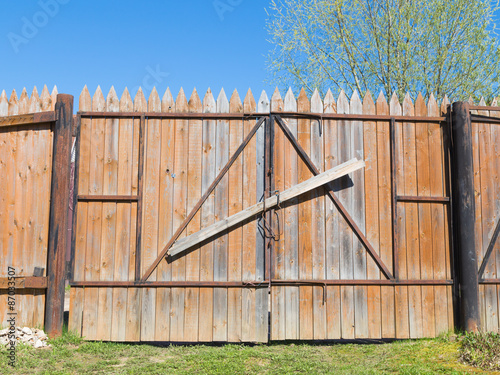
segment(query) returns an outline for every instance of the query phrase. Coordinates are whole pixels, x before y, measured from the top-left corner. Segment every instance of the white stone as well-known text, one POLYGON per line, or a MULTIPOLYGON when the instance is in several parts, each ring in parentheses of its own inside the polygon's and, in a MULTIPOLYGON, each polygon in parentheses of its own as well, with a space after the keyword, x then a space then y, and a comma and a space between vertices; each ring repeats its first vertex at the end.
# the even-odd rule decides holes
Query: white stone
POLYGON ((33 348, 38 348, 43 347, 45 346, 43 342, 40 340, 36 340, 33 346, 35 347, 33 348))

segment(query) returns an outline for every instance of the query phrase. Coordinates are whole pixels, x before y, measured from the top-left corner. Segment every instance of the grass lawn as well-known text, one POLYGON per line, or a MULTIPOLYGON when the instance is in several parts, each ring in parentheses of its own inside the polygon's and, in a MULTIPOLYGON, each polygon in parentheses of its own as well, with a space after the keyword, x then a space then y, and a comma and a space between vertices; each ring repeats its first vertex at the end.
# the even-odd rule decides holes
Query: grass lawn
POLYGON ((306 344, 238 345, 210 346, 201 345, 181 346, 157 346, 141 344, 128 344, 93 342, 87 342, 66 333, 62 338, 51 341, 52 348, 36 349, 18 345, 16 369, 8 366, 7 352, 5 348, 0 349, 0 373, 5 374, 256 374, 454 374, 487 373, 459 363, 459 342, 443 338, 428 340, 404 341, 381 344, 338 344, 322 345, 306 344))

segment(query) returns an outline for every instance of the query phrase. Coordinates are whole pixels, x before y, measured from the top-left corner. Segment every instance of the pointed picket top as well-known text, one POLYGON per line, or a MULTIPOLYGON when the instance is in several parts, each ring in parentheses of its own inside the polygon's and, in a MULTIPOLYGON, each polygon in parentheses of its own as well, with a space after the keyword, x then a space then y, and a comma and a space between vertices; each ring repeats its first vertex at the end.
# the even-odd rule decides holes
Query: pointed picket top
POLYGON ((363 99, 363 114, 375 114, 375 104, 373 100, 373 98, 369 90, 367 90, 363 99))
POLYGON ((91 111, 92 109, 92 105, 91 98, 87 85, 85 85, 80 95, 79 100, 79 111, 91 111))
POLYGON ((427 115, 434 116, 438 116, 439 114, 439 107, 434 95, 432 92, 428 100, 427 107, 427 115))
POLYGON ((51 111, 53 108, 52 103, 52 99, 48 89, 46 85, 45 84, 40 97, 42 111, 51 111))
POLYGON ((310 112, 310 102, 308 97, 304 88, 301 88, 299 95, 297 99, 297 111, 300 112, 310 112))
POLYGON ((324 113, 336 113, 337 111, 337 107, 335 99, 330 89, 328 89, 324 99, 324 113))
POLYGON ((162 108, 162 112, 170 113, 175 111, 175 102, 172 94, 169 88, 167 88, 162 98, 162 102, 161 104, 162 108))
POLYGON ((311 98, 311 112, 316 113, 323 113, 323 103, 319 94, 319 90, 315 89, 311 98))
POLYGON ((350 104, 350 113, 353 114, 362 114, 362 103, 359 95, 357 90, 354 90, 354 91, 351 97, 350 104))
POLYGON ((119 110, 119 101, 118 97, 114 88, 114 86, 112 86, 108 94, 106 101, 106 111, 113 112, 118 112, 119 110))
POLYGON ((13 90, 10 97, 9 102, 9 108, 8 112, 9 116, 16 115, 20 114, 19 113, 18 98, 17 94, 15 90, 13 90))
POLYGON ((105 99, 101 89, 100 86, 98 86, 92 100, 92 110, 95 112, 101 112, 105 111, 106 105, 105 99))
POLYGON ((443 115, 447 114, 448 109, 448 105, 450 104, 449 98, 445 95, 441 103, 441 114, 443 115))
POLYGON ((341 90, 337 100, 337 112, 340 114, 349 114, 349 102, 345 93, 344 90, 341 90))
POLYGON ((21 95, 19 99, 19 114, 25 114, 29 113, 29 99, 28 94, 26 88, 23 88, 21 95))
POLYGON ((8 116, 8 99, 5 90, 3 90, 0 96, 0 116, 8 116))
MULTIPOLYGON (((497 107, 498 105, 498 101, 496 97, 494 98, 493 99, 491 103, 492 108, 493 107, 497 107)), ((497 112, 499 111, 494 111, 497 112)))
POLYGON ((120 111, 125 112, 132 112, 133 110, 133 104, 132 99, 127 87, 126 87, 123 92, 119 103, 119 107, 120 111))
POLYGON ((297 110, 297 101, 295 97, 291 88, 289 88, 285 96, 284 103, 284 107, 285 111, 294 112, 298 111, 297 110))
POLYGON ((207 91, 203 100, 203 112, 206 113, 215 113, 216 111, 216 103, 211 90, 210 87, 207 91))
POLYGON ((182 87, 181 87, 177 96, 176 100, 176 112, 188 112, 188 102, 184 91, 182 87))
POLYGON ((153 86, 153 90, 152 90, 148 100, 148 111, 151 112, 161 112, 161 101, 158 93, 155 86, 154 88, 153 86))
POLYGON ((390 103, 390 114, 393 115, 401 115, 402 111, 397 94, 394 92, 391 98, 390 103))
POLYGON ((244 112, 250 113, 256 111, 256 103, 252 92, 250 88, 249 88, 246 94, 243 102, 243 106, 244 112))
POLYGON ((239 113, 243 112, 243 107, 238 91, 235 89, 232 94, 230 100, 230 112, 233 113, 239 113))
POLYGON ((279 90, 278 87, 276 87, 271 98, 271 111, 276 112, 284 111, 283 110, 284 104, 279 90))
POLYGON ((269 113, 270 109, 270 104, 269 99, 265 90, 263 90, 257 104, 257 112, 262 113, 269 113))
POLYGON ((200 113, 202 110, 202 103, 200 98, 197 92, 196 88, 194 88, 189 100, 188 104, 189 110, 189 112, 194 113, 200 113))
POLYGON ((389 113, 389 107, 385 96, 381 90, 378 97, 377 96, 376 105, 377 115, 388 115, 389 113))
MULTIPOLYGON (((413 115, 415 116, 426 116, 427 114, 427 107, 424 99, 421 93, 420 92, 417 96, 414 107, 414 110, 413 115)), ((406 114, 403 110, 403 115, 407 115, 406 114)), ((412 115, 411 113, 408 113, 408 115, 412 115)))
POLYGON ((486 103, 484 97, 482 96, 479 103, 479 106, 486 106, 486 103))
POLYGON ((147 102, 143 92, 142 88, 139 88, 135 96, 134 101, 134 112, 145 112, 147 109, 147 102))
POLYGON ((35 86, 32 92, 29 103, 29 112, 32 113, 36 113, 41 111, 41 106, 40 99, 36 86, 35 86))
POLYGON ((469 96, 468 102, 470 105, 474 105, 474 102, 472 96, 469 96))
POLYGON ((424 109, 426 108, 425 101, 420 92, 417 96, 417 97, 414 104, 409 93, 407 92, 404 98, 402 108, 402 114, 408 116, 414 116, 416 115, 425 116, 424 109), (416 111, 418 110, 422 111, 420 112, 416 111))
POLYGON ((52 91, 51 94, 51 110, 55 110, 55 103, 57 102, 57 98, 58 92, 57 86, 54 86, 52 91))
POLYGON ((217 110, 218 113, 227 113, 229 110, 229 102, 223 88, 221 88, 221 90, 219 94, 216 102, 217 110))

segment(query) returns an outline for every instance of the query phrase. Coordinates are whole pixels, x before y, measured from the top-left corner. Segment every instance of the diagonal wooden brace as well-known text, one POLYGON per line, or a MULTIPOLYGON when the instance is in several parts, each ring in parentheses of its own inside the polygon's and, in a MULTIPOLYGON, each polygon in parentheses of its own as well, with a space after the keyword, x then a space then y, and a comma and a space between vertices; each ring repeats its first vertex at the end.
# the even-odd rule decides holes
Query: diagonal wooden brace
MULTIPOLYGON (((326 192, 348 224, 366 249, 381 271, 387 279, 393 279, 394 277, 373 248, 366 237, 362 232, 346 209, 335 195, 329 183, 324 186, 326 192)), ((305 151, 300 145, 284 121, 280 116, 276 115, 275 118, 278 124, 301 158, 307 166, 314 176, 318 175, 320 172, 309 157, 305 151)))
POLYGON ((166 256, 169 249, 182 233, 191 221, 212 192, 247 145, 260 127, 265 121, 267 117, 261 117, 246 137, 230 159, 226 164, 204 194, 200 199, 186 218, 160 253, 152 264, 146 271, 140 282, 146 282, 163 258, 166 256))
POLYGON ((174 243, 168 251, 169 256, 175 256, 210 238, 247 220, 278 205, 281 202, 285 202, 307 192, 315 189, 327 183, 364 167, 366 163, 355 158, 351 160, 315 176, 280 193, 279 196, 274 195, 257 204, 213 224, 187 237, 181 239, 174 243))

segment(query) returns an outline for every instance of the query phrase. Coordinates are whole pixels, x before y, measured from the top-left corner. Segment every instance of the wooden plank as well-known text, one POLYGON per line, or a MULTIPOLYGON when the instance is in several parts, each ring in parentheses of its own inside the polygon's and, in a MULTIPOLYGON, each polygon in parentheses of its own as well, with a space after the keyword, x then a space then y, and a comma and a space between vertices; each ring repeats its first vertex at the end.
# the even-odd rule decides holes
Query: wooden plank
MULTIPOLYGON (((202 173, 202 191, 206 191, 216 177, 215 162, 216 132, 216 122, 213 120, 203 120, 203 129, 202 144, 203 150, 202 173)), ((200 288, 199 313, 199 340, 208 342, 213 340, 213 290, 209 288, 200 288)), ((200 280, 205 281, 213 281, 214 273, 214 246, 211 241, 202 247, 200 251, 200 280)), ((203 205, 201 209, 201 227, 204 228, 215 222, 215 213, 214 192, 212 192, 203 205)), ((216 113, 216 104, 210 88, 205 95, 203 102, 203 113, 216 113)))
MULTIPOLYGON (((444 152, 445 146, 443 138, 443 132, 447 130, 443 128, 438 124, 428 123, 429 135, 429 162, 432 167, 430 169, 430 196, 442 195, 446 195, 445 184, 444 152)), ((447 224, 445 221, 444 212, 446 208, 438 204, 431 205, 433 261, 434 269, 433 278, 438 279, 445 279, 447 276, 447 264, 446 260, 448 248, 447 245, 448 241, 445 236, 445 227, 447 224)), ((448 316, 448 307, 453 308, 452 301, 448 300, 446 286, 434 286, 434 293, 435 319, 435 336, 448 331, 449 327, 448 316)), ((439 108, 436 101, 433 96, 434 101, 428 100, 427 113, 431 115, 435 114, 439 114, 439 108)))
MULTIPOLYGON (((140 288, 129 288, 127 292, 127 306, 126 341, 141 341, 142 304, 142 293, 140 288)), ((139 242, 137 237, 142 235, 142 225, 138 217, 139 205, 133 203, 131 209, 131 241, 130 245, 131 253, 129 267, 129 280, 135 280, 136 276, 136 259, 141 250, 143 242, 139 242), (140 248, 136 247, 141 243, 140 248)), ((134 123, 132 171, 132 194, 139 194, 139 170, 141 169, 139 164, 141 159, 144 167, 146 154, 139 155, 142 149, 140 143, 141 119, 137 118, 134 123)), ((135 96, 133 105, 134 107, 134 112, 142 112, 146 110, 148 105, 140 87, 135 96)), ((146 141, 144 134, 143 136, 143 146, 146 141)), ((145 135, 146 129, 143 130, 145 135)))
MULTIPOLYGON (((364 196, 366 211, 366 236, 377 252, 380 257, 379 236, 379 201, 378 178, 377 141, 377 125, 375 121, 364 122, 364 130, 363 139, 364 143, 365 171, 365 177, 364 196)), ((381 290, 380 286, 367 286, 367 312, 368 334, 368 338, 381 338, 381 290)), ((374 115, 376 111, 375 104, 370 92, 368 90, 363 100, 363 114, 369 114, 374 115)), ((380 279, 380 272, 377 266, 372 259, 368 259, 366 265, 366 277, 369 279, 380 279)))
MULTIPOLYGON (((187 120, 175 120, 175 145, 174 168, 173 195, 174 199, 173 206, 173 227, 177 228, 180 226, 187 214, 187 203, 188 181, 187 176, 189 145, 189 129, 187 120)), ((171 324, 170 329, 171 341, 182 341, 184 337, 184 312, 185 288, 173 288, 171 292, 171 324)), ((186 280, 186 261, 185 257, 180 257, 172 260, 172 280, 177 280, 181 281, 186 280)), ((176 111, 181 112, 188 112, 188 102, 183 90, 181 89, 176 99, 176 111)))
MULTIPOLYGON (((256 138, 254 137, 243 151, 243 187, 242 208, 244 209, 253 205, 257 202, 255 182, 256 180, 256 170, 255 166, 256 154, 256 138)), ((257 229, 255 218, 244 225, 243 229, 242 248, 242 280, 245 281, 255 280, 256 270, 256 247, 256 238, 255 234, 257 229)), ((242 341, 255 341, 255 292, 249 288, 244 288, 242 291, 242 341)), ((245 97, 243 104, 243 108, 244 112, 256 110, 256 104, 250 88, 245 97)), ((246 137, 254 126, 255 120, 247 120, 243 122, 244 137, 246 137)))
MULTIPOLYGON (((47 126, 41 133, 40 147, 44 150, 42 159, 45 163, 42 168, 43 172, 42 177, 43 181, 42 188, 37 197, 40 203, 40 211, 41 215, 39 223, 40 223, 39 231, 36 238, 42 238, 41 245, 41 250, 37 255, 37 264, 45 265, 47 261, 50 207, 52 175, 53 133, 51 127, 47 126)), ((54 111, 54 102, 45 85, 40 97, 40 111, 54 111)), ((39 316, 41 322, 42 316, 45 322, 45 292, 37 297, 37 316, 39 316)))
MULTIPOLYGON (((431 279, 434 277, 433 254, 433 240, 431 206, 429 203, 418 203, 419 225, 420 251, 421 275, 422 279, 431 279)), ((426 123, 415 126, 416 130, 417 173, 417 191, 419 196, 430 196, 430 170, 429 147, 429 127, 426 123)), ((425 337, 435 337, 435 321, 434 290, 433 286, 421 287, 422 299, 422 335, 425 337)), ((421 94, 419 94, 415 103, 415 115, 427 115, 427 107, 421 94)), ((435 101, 432 94, 428 101, 435 101)))
MULTIPOLYGON (((162 249, 170 238, 174 230, 172 221, 174 196, 173 191, 174 158, 175 126, 174 120, 166 119, 161 121, 161 146, 160 163, 159 208, 158 235, 158 249, 162 249)), ((156 291, 156 309, 155 340, 160 341, 170 341, 170 324, 171 292, 171 288, 158 288, 156 291)), ((166 261, 159 263, 157 270, 157 281, 168 281, 172 280, 171 264, 166 261)), ((175 102, 169 89, 167 89, 163 96, 161 104, 161 111, 166 113, 175 111, 175 102)))
MULTIPOLYGON (((389 122, 377 122, 377 146, 379 201, 380 252, 382 261, 391 269, 393 266, 392 256, 391 205, 391 179, 390 156, 390 147, 389 122)), ((381 293, 382 338, 392 338, 396 337, 395 297, 395 291, 393 287, 381 286, 381 293)), ((378 96, 376 103, 376 109, 377 115, 389 115, 389 107, 386 99, 382 92, 378 96)))
MULTIPOLYGON (((114 252, 114 275, 113 279, 119 281, 128 281, 130 261, 130 244, 131 240, 130 231, 132 223, 131 220, 131 202, 126 203, 117 203, 116 208, 116 232, 114 252)), ((117 187, 116 194, 125 195, 131 195, 132 191, 132 169, 133 147, 133 119, 120 119, 118 124, 119 128, 119 133, 114 135, 118 138, 117 183, 117 187)), ((111 341, 126 341, 127 288, 113 288, 112 293, 113 302, 111 336, 111 341)), ((133 111, 133 106, 132 99, 127 89, 125 89, 117 106, 120 111, 133 111)), ((108 107, 113 108, 110 102, 110 98, 108 98, 108 107)))
MULTIPOLYGON (((326 240, 325 244, 326 256, 325 262, 326 270, 326 278, 329 280, 339 280, 340 272, 339 266, 340 262, 339 231, 339 213, 331 199, 325 199, 325 232, 326 240)), ((327 286, 327 339, 341 339, 340 286, 327 286)), ((325 169, 328 170, 338 165, 338 137, 337 122, 334 120, 323 120, 324 142, 324 151, 325 169)), ((336 102, 330 90, 328 90, 324 100, 324 114, 336 113, 337 107, 336 102)), ((332 186, 338 186, 338 182, 334 182, 332 186)), ((294 152, 292 148, 291 152, 294 152)))
MULTIPOLYGON (((419 279, 421 275, 420 272, 420 256, 418 222, 418 205, 415 203, 405 203, 405 209, 406 241, 408 272, 408 278, 413 279, 419 279)), ((405 185, 405 195, 417 195, 417 177, 415 127, 414 123, 403 123, 403 130, 404 165, 405 185)), ((422 337, 422 307, 421 289, 419 286, 408 286, 409 310, 409 332, 411 338, 417 338, 422 337)), ((395 108, 399 107, 397 100, 397 96, 393 96, 391 103, 396 103, 395 108)), ((411 114, 414 111, 413 104, 409 109, 411 114)), ((393 114, 400 114, 396 112, 393 114)), ((404 242, 400 244, 403 246, 404 242)))
MULTIPOLYGON (((500 131, 497 126, 491 126, 490 130, 491 132, 491 139, 493 164, 492 165, 491 178, 494 182, 494 187, 493 198, 496 204, 493 206, 494 214, 493 219, 497 226, 500 219, 500 185, 499 181, 500 167, 500 131)), ((500 274, 500 242, 497 238, 493 251, 496 255, 496 261, 494 265, 497 279, 500 274)), ((497 305, 497 311, 492 314, 497 316, 498 320, 497 324, 500 326, 500 286, 497 285, 496 291, 497 305)), ((498 110, 490 110, 490 116, 493 117, 499 118, 500 114, 498 110)), ((497 99, 494 99, 491 104, 492 106, 497 107, 498 105, 497 99)), ((495 327, 495 322, 492 322, 492 326, 495 327)))
MULTIPOLYGON (((202 194, 202 156, 203 152, 202 137, 203 132, 201 120, 189 120, 189 148, 188 171, 187 169, 188 179, 187 212, 191 211, 197 203, 202 194)), ((184 341, 198 341, 199 312, 198 308, 199 298, 199 288, 187 288, 185 296, 184 341)), ((194 281, 199 280, 200 268, 200 251, 199 246, 186 255, 186 280, 190 280, 194 281)), ((202 113, 202 103, 195 89, 188 103, 190 113, 202 113)), ((199 211, 193 219, 187 229, 187 236, 199 230, 201 226, 200 215, 199 211)))
MULTIPOLYGON (((25 223, 26 201, 24 198, 27 190, 27 154, 29 145, 27 144, 28 130, 25 126, 16 130, 15 135, 15 153, 14 158, 15 180, 14 184, 15 188, 14 195, 14 216, 12 225, 13 241, 14 245, 10 258, 13 261, 7 265, 15 268, 17 276, 24 276, 25 259, 25 223)), ((19 115, 19 102, 17 94, 13 89, 9 101, 9 107, 8 112, 10 116, 19 115)), ((17 324, 28 324, 27 319, 27 310, 17 308, 17 324)), ((16 301, 19 306, 26 306, 26 295, 22 294, 16 294, 16 301)))
MULTIPOLYGON (((323 279, 326 277, 325 266, 326 255, 325 250, 325 198, 323 189, 317 189, 312 191, 311 231, 312 247, 312 279, 323 279)), ((316 340, 322 340, 327 338, 327 322, 326 301, 324 301, 323 287, 319 286, 314 286, 312 299, 313 305, 313 338, 316 340)), ((320 172, 325 171, 324 162, 324 156, 322 126, 318 121, 310 121, 311 147, 311 160, 317 167, 320 172)), ((323 103, 316 89, 311 98, 311 112, 316 113, 323 113, 323 103)))
MULTIPOLYGON (((276 286, 271 288, 271 340, 284 340, 286 331, 285 324, 285 287, 280 286, 276 286)), ((274 168, 273 166, 275 190, 283 191, 285 183, 284 178, 285 169, 284 144, 285 140, 284 135, 275 122, 273 122, 274 132, 274 168)), ((285 237, 280 235, 278 240, 274 244, 274 254, 271 254, 273 268, 271 273, 273 278, 280 279, 284 279, 284 273, 285 237)), ((276 88, 271 99, 271 112, 279 112, 283 111, 284 104, 278 88, 276 88)), ((273 217, 273 230, 278 233, 283 230, 284 210, 278 208, 274 211, 277 217, 273 217)))
MULTIPOLYGON (((228 297, 226 288, 214 288, 214 300, 213 341, 227 341, 227 309, 228 297)), ((227 233, 217 236, 214 242, 214 281, 227 281, 228 263, 227 264, 228 248, 228 242, 227 233)), ((218 120, 216 127, 216 172, 218 175, 229 159, 229 122, 226 120, 218 120)), ((220 220, 228 216, 228 175, 226 174, 221 180, 215 190, 215 216, 216 220, 220 220)), ((217 113, 225 113, 229 112, 229 102, 222 88, 216 101, 217 113)))
MULTIPOLYGON (((42 124, 52 122, 56 120, 54 112, 30 113, 33 111, 24 111, 24 113, 22 114, 3 117, 0 118, 0 128, 7 127, 20 126, 35 125, 42 124)), ((13 129, 8 129, 8 131, 16 131, 13 129)))
MULTIPOLYGON (((227 341, 232 342, 242 342, 242 289, 238 288, 228 288, 228 321, 227 326, 228 334, 227 341)), ((240 155, 228 172, 228 190, 229 202, 228 215, 233 215, 243 209, 243 155, 240 155)), ((237 227, 228 234, 228 281, 242 281, 242 253, 243 225, 237 227)), ((233 155, 236 151, 243 140, 243 136, 244 130, 242 121, 236 120, 232 120, 229 124, 229 154, 233 155)), ((234 113, 243 113, 243 105, 237 92, 235 89, 229 102, 229 112, 234 113)))
MULTIPOLYGON (((298 220, 298 199, 290 200, 290 204, 284 207, 284 217, 283 234, 285 239, 284 260, 284 279, 299 279, 298 256, 298 237, 299 233, 298 220)), ((299 287, 291 286, 286 286, 285 291, 285 339, 290 340, 295 340, 299 339, 299 287)), ((285 140, 284 145, 285 151, 285 162, 284 189, 288 189, 297 184, 298 180, 298 157, 296 152, 290 142, 285 140)), ((290 112, 297 112, 297 102, 291 89, 289 89, 284 100, 284 110, 290 112)), ((293 118, 288 120, 288 125, 295 138, 297 138, 297 120, 293 118)), ((275 134, 282 133, 281 129, 275 134)))
MULTIPOLYGON (((0 197, 0 222, 2 226, 2 235, 0 238, 0 276, 8 276, 8 268, 9 264, 8 260, 10 235, 8 231, 10 215, 10 199, 11 191, 15 190, 12 183, 11 170, 12 170, 11 163, 13 159, 9 159, 10 149, 10 143, 11 133, 2 128, 0 131, 0 172, 3 177, 5 185, 5 192, 0 197)), ((0 305, 6 307, 0 308, 0 326, 8 326, 7 319, 7 310, 8 294, 4 293, 0 293, 0 305)), ((4 89, 0 96, 0 118, 8 115, 8 100, 4 89)))
MULTIPOLYGON (((365 181, 364 170, 358 170, 352 174, 352 178, 354 185, 351 189, 353 194, 352 213, 353 218, 363 233, 366 233, 365 204, 365 181)), ((367 290, 367 286, 354 286, 354 293, 355 323, 355 338, 369 338, 368 325, 368 311, 367 290)), ((354 272, 353 274, 355 279, 366 279, 367 275, 367 262, 366 251, 357 237, 353 235, 353 254, 354 272)), ((357 121, 351 122, 351 154, 359 159, 364 160, 363 122, 357 121)), ((350 114, 362 114, 363 110, 362 103, 356 90, 351 97, 350 110, 350 114)))
MULTIPOLYGON (((72 229, 76 232, 75 237, 74 262, 73 279, 76 281, 81 281, 85 279, 85 262, 87 239, 87 224, 88 202, 74 202, 78 205, 77 212, 76 227, 72 229)), ((92 123, 90 119, 81 119, 79 133, 80 141, 79 154, 77 158, 78 162, 78 192, 84 194, 89 193, 90 164, 91 154, 91 141, 92 123)), ((78 335, 82 335, 82 320, 84 305, 84 288, 72 288, 70 293, 69 330, 78 335)), ((79 96, 79 110, 91 110, 92 104, 90 94, 86 85, 79 96)))
MULTIPOLYGON (((481 174, 482 164, 480 158, 480 142, 482 129, 483 127, 479 124, 475 122, 471 124, 472 138, 473 158, 475 207, 475 231, 478 235, 475 236, 475 244, 477 259, 482 261, 484 253, 483 247, 482 224, 482 190, 481 184, 482 182, 481 174)), ((484 289, 484 285, 479 284, 479 301, 481 322, 485 322, 484 289)), ((470 114, 477 114, 477 110, 471 110, 470 114)), ((472 99, 469 99, 469 103, 473 104, 472 99)))
MULTIPOLYGON (((100 267, 100 281, 112 281, 114 278, 114 261, 116 237, 117 214, 116 209, 116 203, 112 202, 106 202, 102 204, 102 217, 100 267)), ((105 126, 104 166, 103 195, 110 195, 117 194, 118 182, 118 133, 119 119, 106 119, 105 126)), ((111 288, 99 288, 98 307, 97 339, 107 341, 111 340, 112 312, 112 292, 111 288)), ((106 106, 108 111, 115 112, 119 112, 119 100, 113 87, 112 87, 106 99, 106 106)))
MULTIPOLYGON (((340 249, 340 279, 354 279, 353 248, 353 236, 352 231, 345 220, 339 220, 339 227, 340 249)), ((342 339, 355 339, 354 286, 345 286, 341 288, 341 317, 342 339)), ((352 150, 350 124, 344 121, 339 121, 338 126, 338 138, 341 145, 339 155, 339 164, 349 160, 352 155, 352 150)), ((339 190, 339 199, 349 213, 353 211, 353 198, 352 189, 349 188, 351 181, 346 177, 340 181, 338 186, 339 190)), ((344 92, 341 90, 337 103, 337 113, 349 113, 349 102, 344 92)))
MULTIPOLYGON (((34 203, 38 201, 33 198, 32 189, 33 191, 33 170, 34 156, 33 152, 35 148, 34 137, 34 133, 33 129, 26 128, 25 137, 25 145, 26 143, 25 156, 26 163, 25 170, 21 172, 25 175, 22 195, 25 207, 24 208, 22 222, 25 248, 22 251, 22 261, 24 273, 27 276, 31 275, 34 269, 35 261, 33 254, 30 255, 28 249, 33 249, 35 240, 33 227, 34 213, 34 203)), ((22 297, 24 301, 21 300, 21 304, 20 315, 18 315, 19 323, 24 325, 33 326, 33 317, 34 299, 33 290, 26 290, 22 297)), ((29 113, 29 99, 26 89, 24 88, 19 98, 18 109, 20 115, 29 113)))
MULTIPOLYGON (((256 299, 256 316, 255 318, 256 342, 267 342, 268 338, 268 324, 269 302, 269 291, 265 289, 258 289, 255 291, 256 299)), ((265 197, 265 193, 264 189, 266 176, 265 165, 265 127, 261 126, 256 134, 256 192, 258 201, 262 201, 265 197)), ((256 276, 257 280, 264 280, 267 268, 266 257, 265 240, 262 229, 262 220, 260 220, 260 224, 256 234, 256 276)), ((268 114, 270 110, 270 103, 267 94, 263 91, 259 99, 257 106, 257 112, 261 113, 268 114)))
MULTIPOLYGON (((100 278, 100 261, 102 226, 102 203, 98 202, 92 202, 88 204, 88 214, 87 231, 92 235, 87 235, 87 239, 85 263, 85 281, 98 281, 100 278)), ((103 194, 104 159, 105 145, 105 119, 92 120, 90 157, 89 194, 103 194)), ((98 336, 97 326, 98 322, 98 309, 99 289, 85 289, 82 337, 91 340, 95 340, 98 336)), ((92 110, 98 111, 104 109, 106 105, 105 99, 99 86, 94 95, 92 102, 92 110)))
MULTIPOLYGON (((495 169, 494 163, 495 153, 494 155, 491 134, 491 127, 495 127, 499 125, 485 123, 479 123, 479 151, 481 188, 480 192, 481 198, 482 239, 483 245, 480 259, 484 259, 488 245, 495 228, 495 191, 494 181, 492 177, 495 169)), ((480 296, 481 301, 484 297, 484 319, 482 323, 484 330, 489 331, 496 331, 498 328, 498 319, 497 314, 498 306, 496 286, 489 285, 485 285, 480 296)), ((496 278, 496 253, 492 252, 486 265, 483 275, 484 279, 496 278)), ((489 116, 489 111, 479 110, 478 115, 489 116)), ((483 97, 478 105, 483 106, 486 104, 483 97)))
MULTIPOLYGON (((312 205, 311 201, 312 197, 312 193, 308 192, 300 196, 298 200, 298 214, 299 232, 297 233, 298 239, 298 257, 299 279, 306 280, 312 279, 312 270, 313 266, 312 253, 312 205)), ((299 286, 299 338, 303 340, 309 340, 314 338, 313 333, 313 286, 299 286)), ((307 154, 311 154, 311 129, 310 120, 306 119, 298 119, 298 127, 297 140, 307 154)), ((297 99, 297 112, 310 112, 310 103, 304 89, 302 88, 297 99)), ((299 184, 307 180, 311 177, 311 173, 303 161, 300 161, 298 165, 298 180, 299 184)))
MULTIPOLYGON (((398 204, 395 211, 397 215, 395 232, 397 235, 394 241, 394 245, 395 249, 394 254, 395 258, 393 261, 398 271, 398 275, 400 279, 408 279, 408 273, 406 237, 406 204, 398 204)), ((396 286, 395 291, 396 334, 397 338, 410 338, 409 319, 408 286, 396 286)), ((395 124, 394 135, 395 136, 393 148, 395 150, 394 161, 396 165, 395 178, 396 191, 394 193, 396 196, 405 189, 405 171, 406 163, 404 153, 404 124, 395 124)), ((414 116, 414 106, 408 92, 403 101, 402 112, 410 118, 414 116)))

